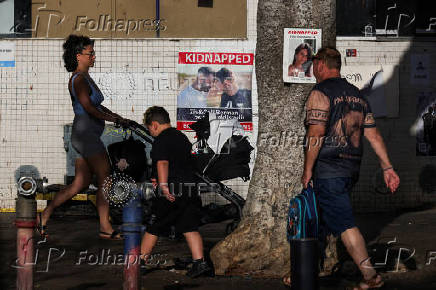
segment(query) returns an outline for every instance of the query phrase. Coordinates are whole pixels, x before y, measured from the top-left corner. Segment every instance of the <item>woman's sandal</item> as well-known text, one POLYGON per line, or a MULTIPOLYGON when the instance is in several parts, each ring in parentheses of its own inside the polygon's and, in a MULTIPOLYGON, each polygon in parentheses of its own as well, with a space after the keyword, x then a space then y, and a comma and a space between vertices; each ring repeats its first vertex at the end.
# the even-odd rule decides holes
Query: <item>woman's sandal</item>
POLYGON ((38 221, 36 227, 37 230, 41 237, 48 237, 47 226, 42 224, 42 212, 38 212, 38 221))
POLYGON ((123 238, 120 234, 120 232, 116 230, 115 229, 112 233, 108 233, 103 231, 99 231, 99 236, 101 239, 114 240, 123 240, 123 238))
POLYGON ((362 280, 364 281, 360 282, 358 286, 353 288, 353 290, 363 290, 374 289, 378 289, 384 286, 384 282, 379 274, 375 274, 373 277, 367 280, 362 280))

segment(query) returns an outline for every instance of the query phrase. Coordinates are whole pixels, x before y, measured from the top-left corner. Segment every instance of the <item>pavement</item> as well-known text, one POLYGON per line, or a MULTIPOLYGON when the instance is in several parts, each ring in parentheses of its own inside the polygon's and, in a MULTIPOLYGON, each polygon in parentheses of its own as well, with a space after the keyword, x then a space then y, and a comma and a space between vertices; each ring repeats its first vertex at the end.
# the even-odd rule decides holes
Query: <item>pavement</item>
MULTIPOLYGON (((65 215, 67 216, 55 216, 49 223, 49 238, 38 242, 38 261, 35 268, 34 281, 34 289, 66 289, 70 290, 89 289, 122 289, 123 275, 123 267, 117 259, 123 252, 123 242, 98 239, 98 221, 95 217, 65 215)), ((436 289, 436 208, 422 208, 403 212, 393 213, 356 215, 356 219, 371 251, 373 259, 386 282, 385 289, 400 290, 417 290, 436 289)), ((264 279, 247 276, 241 277, 203 277, 195 279, 188 278, 183 270, 175 270, 172 266, 175 258, 189 257, 190 253, 185 241, 161 238, 155 248, 153 258, 154 262, 142 276, 142 289, 153 290, 204 289, 208 290, 221 289, 245 289, 249 290, 266 289, 290 289, 282 285, 281 279, 264 279)), ((15 217, 15 213, 1 213, 0 221, 0 289, 15 289, 16 269, 12 267, 16 258, 16 229, 13 224, 15 217)), ((345 262, 335 275, 320 278, 321 290, 334 289, 344 289, 359 278, 353 263, 345 262)), ((207 250, 225 237, 226 222, 202 226, 200 230, 207 250)))

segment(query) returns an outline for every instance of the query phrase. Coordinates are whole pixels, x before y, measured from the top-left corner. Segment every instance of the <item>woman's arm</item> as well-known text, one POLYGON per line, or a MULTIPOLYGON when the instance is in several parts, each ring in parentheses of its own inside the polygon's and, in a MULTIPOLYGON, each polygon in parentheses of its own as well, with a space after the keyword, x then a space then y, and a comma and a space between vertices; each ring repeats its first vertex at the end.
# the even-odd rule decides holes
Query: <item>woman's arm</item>
POLYGON ((101 111, 114 117, 117 119, 121 120, 124 118, 119 115, 109 110, 109 109, 102 105, 100 105, 101 111))
POLYGON ((117 114, 109 110, 109 109, 102 105, 100 105, 101 110, 102 112, 111 116, 115 118, 114 124, 115 122, 117 125, 121 125, 123 127, 127 127, 131 121, 131 120, 124 118, 117 114))

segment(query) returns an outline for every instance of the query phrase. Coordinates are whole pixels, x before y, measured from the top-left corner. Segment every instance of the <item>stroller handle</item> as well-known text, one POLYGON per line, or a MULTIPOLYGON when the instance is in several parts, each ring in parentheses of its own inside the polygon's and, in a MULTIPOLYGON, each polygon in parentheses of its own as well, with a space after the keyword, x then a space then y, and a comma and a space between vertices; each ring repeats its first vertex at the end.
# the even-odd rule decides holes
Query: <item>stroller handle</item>
POLYGON ((130 120, 127 126, 123 126, 123 129, 127 129, 131 130, 145 141, 150 144, 153 144, 153 140, 148 136, 151 136, 150 133, 147 128, 140 124, 132 120, 130 120))

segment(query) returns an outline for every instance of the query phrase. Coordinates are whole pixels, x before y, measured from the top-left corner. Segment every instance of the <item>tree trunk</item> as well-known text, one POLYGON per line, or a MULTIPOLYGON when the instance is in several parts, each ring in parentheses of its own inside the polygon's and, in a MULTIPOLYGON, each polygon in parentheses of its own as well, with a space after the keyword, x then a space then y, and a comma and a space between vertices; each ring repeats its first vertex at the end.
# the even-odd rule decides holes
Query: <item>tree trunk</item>
POLYGON ((243 219, 237 229, 214 247, 210 253, 217 275, 249 275, 267 277, 278 277, 290 272, 290 248, 286 238, 286 221, 289 199, 301 190, 300 180, 303 166, 304 104, 313 84, 283 84, 282 76, 283 28, 321 28, 323 45, 336 46, 335 0, 259 0, 257 16, 257 33, 256 72, 258 88, 259 118, 259 131, 257 143, 257 156, 245 206, 243 219))

